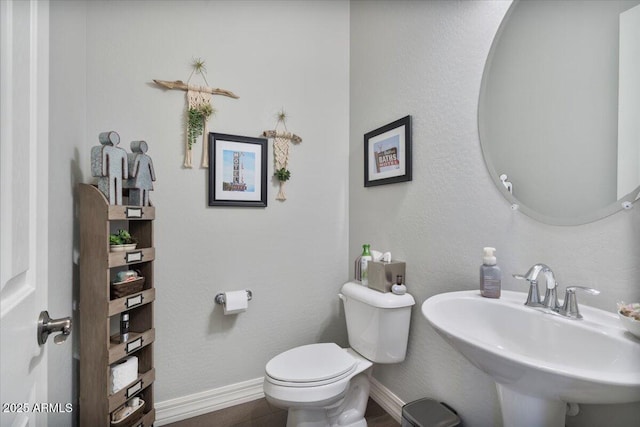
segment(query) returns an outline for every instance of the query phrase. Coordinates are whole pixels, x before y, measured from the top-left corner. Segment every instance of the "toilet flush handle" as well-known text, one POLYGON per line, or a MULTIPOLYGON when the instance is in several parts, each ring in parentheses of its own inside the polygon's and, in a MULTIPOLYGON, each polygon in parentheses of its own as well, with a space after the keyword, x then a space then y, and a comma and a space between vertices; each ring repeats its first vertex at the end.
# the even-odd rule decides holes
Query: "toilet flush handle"
POLYGON ((339 293, 338 296, 341 300, 346 301, 346 297, 343 295, 345 294, 339 293))

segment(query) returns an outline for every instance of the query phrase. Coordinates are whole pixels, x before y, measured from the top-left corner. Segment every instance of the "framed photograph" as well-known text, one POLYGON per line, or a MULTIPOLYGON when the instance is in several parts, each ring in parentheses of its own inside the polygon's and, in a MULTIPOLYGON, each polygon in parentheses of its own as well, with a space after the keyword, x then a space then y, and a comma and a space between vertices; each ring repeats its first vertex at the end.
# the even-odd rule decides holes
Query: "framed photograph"
POLYGON ((209 206, 232 206, 267 207, 267 156, 268 152, 267 139, 215 133, 209 133, 209 206))
POLYGON ((412 180, 411 129, 411 116, 407 116, 370 132, 364 135, 364 186, 368 187, 412 180))

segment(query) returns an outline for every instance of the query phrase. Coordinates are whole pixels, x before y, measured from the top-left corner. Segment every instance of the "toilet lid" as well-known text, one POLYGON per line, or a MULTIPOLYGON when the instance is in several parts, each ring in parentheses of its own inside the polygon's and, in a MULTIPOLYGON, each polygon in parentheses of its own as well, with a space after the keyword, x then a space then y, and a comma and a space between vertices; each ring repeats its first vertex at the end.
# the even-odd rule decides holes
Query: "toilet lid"
POLYGON ((343 349, 333 343, 322 343, 302 346, 289 350, 274 357, 267 364, 265 369, 268 376, 280 381, 306 383, 326 380, 340 376, 353 369, 358 362, 343 349))

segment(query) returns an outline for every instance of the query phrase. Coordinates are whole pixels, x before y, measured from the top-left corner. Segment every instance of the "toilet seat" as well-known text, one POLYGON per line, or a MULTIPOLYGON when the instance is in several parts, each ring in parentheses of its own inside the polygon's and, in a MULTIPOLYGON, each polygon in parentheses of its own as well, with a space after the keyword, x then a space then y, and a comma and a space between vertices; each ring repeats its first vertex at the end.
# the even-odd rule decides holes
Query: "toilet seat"
MULTIPOLYGON (((289 355, 281 359, 278 355, 271 360, 278 359, 278 363, 268 363, 269 367, 265 369, 263 388, 265 396, 270 403, 278 407, 290 410, 294 408, 327 408, 339 402, 343 399, 353 378, 361 374, 366 375, 366 371, 372 366, 372 362, 368 360, 350 348, 343 349, 334 344, 324 345, 315 344, 306 350, 314 354, 302 360, 313 361, 312 365, 322 366, 324 361, 318 362, 322 357, 333 355, 340 358, 346 354, 347 358, 341 358, 351 365, 350 357, 355 362, 355 366, 343 373, 333 377, 340 369, 326 369, 325 376, 330 378, 318 381, 296 382, 288 382, 271 377, 269 373, 282 375, 277 368, 279 362, 284 361, 290 363, 300 363, 289 359, 289 355)), ((305 379, 298 376, 298 380, 305 379)))
POLYGON ((352 375, 358 367, 358 361, 347 351, 334 343, 320 343, 298 347, 277 355, 268 362, 265 368, 267 380, 273 384, 290 387, 314 387, 333 383, 352 375))

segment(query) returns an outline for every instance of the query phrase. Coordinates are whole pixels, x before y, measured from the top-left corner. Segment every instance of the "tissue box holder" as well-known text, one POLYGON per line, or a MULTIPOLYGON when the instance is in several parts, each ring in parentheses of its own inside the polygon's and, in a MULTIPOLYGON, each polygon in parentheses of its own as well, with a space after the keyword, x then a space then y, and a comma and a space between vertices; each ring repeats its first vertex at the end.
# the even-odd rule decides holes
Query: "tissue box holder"
POLYGON ((391 292, 391 286, 396 283, 396 277, 399 275, 405 276, 406 263, 402 261, 380 262, 382 261, 370 261, 368 264, 368 287, 381 292, 391 292))

